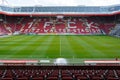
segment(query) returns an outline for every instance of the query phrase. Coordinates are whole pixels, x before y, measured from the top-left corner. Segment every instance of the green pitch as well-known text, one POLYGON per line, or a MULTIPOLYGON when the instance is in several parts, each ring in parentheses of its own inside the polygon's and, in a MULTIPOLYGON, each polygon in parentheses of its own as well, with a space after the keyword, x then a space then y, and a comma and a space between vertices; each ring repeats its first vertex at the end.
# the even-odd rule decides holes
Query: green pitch
POLYGON ((60 57, 65 58, 117 58, 115 57, 120 58, 120 39, 108 36, 32 36, 23 35, 19 36, 12 36, 1 38, 0 39, 0 59, 32 59, 49 58, 56 58, 60 57))

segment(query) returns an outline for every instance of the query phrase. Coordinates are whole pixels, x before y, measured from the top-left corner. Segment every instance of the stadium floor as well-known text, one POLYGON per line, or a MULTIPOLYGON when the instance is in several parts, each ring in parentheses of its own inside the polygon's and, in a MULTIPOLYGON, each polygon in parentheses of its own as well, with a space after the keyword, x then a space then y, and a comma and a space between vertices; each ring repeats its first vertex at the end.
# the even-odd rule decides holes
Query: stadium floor
POLYGON ((67 58, 74 58, 72 59, 79 58, 77 59, 82 58, 120 58, 120 39, 108 36, 51 36, 38 36, 34 35, 30 36, 26 35, 21 35, 19 36, 12 36, 1 38, 0 39, 0 59, 32 59, 49 58, 60 58, 58 57, 67 58))

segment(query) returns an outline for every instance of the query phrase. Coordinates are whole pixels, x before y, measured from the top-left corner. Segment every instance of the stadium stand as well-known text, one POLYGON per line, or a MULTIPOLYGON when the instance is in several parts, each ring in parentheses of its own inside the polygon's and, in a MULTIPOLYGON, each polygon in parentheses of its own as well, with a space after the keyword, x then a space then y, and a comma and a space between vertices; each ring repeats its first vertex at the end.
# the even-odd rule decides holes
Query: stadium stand
POLYGON ((0 74, 1 80, 119 80, 120 78, 120 70, 119 66, 91 66, 69 66, 71 65, 67 66, 44 66, 46 65, 42 66, 34 66, 36 65, 32 66, 33 65, 27 66, 7 66, 3 65, 5 66, 0 66, 0 74))
POLYGON ((110 32, 110 35, 118 37, 120 37, 120 24, 116 24, 115 28, 110 32))
POLYGON ((84 19, 80 18, 74 18, 73 16, 73 19, 62 19, 60 20, 56 18, 57 19, 49 19, 48 17, 46 18, 41 18, 37 17, 39 18, 31 17, 33 18, 29 17, 20 17, 22 18, 15 17, 11 19, 14 21, 10 21, 11 17, 7 17, 7 21, 1 22, 1 31, 5 33, 3 34, 17 34, 15 33, 22 34, 68 34, 85 35, 96 35, 105 34, 109 34, 109 32, 110 32, 113 27, 114 29, 115 24, 109 23, 105 23, 107 24, 101 23, 101 24, 97 22, 93 22, 96 20, 94 20, 95 18, 92 19, 92 20, 85 18, 84 19))

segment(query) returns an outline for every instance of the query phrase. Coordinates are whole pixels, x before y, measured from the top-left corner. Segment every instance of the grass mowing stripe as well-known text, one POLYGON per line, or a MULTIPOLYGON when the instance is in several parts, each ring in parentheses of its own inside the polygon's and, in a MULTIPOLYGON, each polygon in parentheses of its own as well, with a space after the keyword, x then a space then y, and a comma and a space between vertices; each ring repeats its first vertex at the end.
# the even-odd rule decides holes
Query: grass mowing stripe
MULTIPOLYGON (((18 37, 18 39, 15 40, 19 40, 19 41, 15 41, 15 42, 13 41, 13 43, 9 44, 6 45, 6 47, 0 48, 0 56, 5 56, 6 57, 7 54, 9 57, 10 53, 16 52, 14 51, 14 48, 16 51, 17 45, 19 47, 19 45, 21 45, 21 43, 19 43, 19 41, 23 41, 25 38, 20 38, 18 37), (19 39, 20 39, 20 40, 19 39), (13 49, 13 50, 12 49, 13 49)), ((28 38, 27 36, 26 38, 28 38)), ((1 57, 4 58, 4 57, 1 57)), ((20 47, 21 48, 21 46, 20 47)), ((11 41, 10 41, 11 42, 11 41)), ((19 49, 19 48, 18 48, 19 49)))
POLYGON ((52 45, 53 39, 56 37, 54 36, 48 36, 47 40, 46 38, 45 40, 40 46, 42 47, 41 51, 40 55, 41 53, 40 57, 44 58, 48 58, 51 57, 49 56, 53 54, 50 54, 52 52, 48 52, 49 48, 51 48, 51 43, 52 45))
MULTIPOLYGON (((17 45, 20 45, 18 44, 19 42, 14 43, 11 45, 8 44, 7 47, 4 48, 4 49, 0 50, 1 52, 0 56, 3 56, 4 55, 5 57, 7 57, 7 55, 9 56, 10 55, 14 52, 15 52, 14 49, 16 49, 16 47, 17 45), (13 51, 11 49, 13 49, 13 51), (16 44, 17 43, 17 45, 16 44)), ((21 40, 23 40, 23 38, 20 38, 21 40)), ((1 57, 4 58, 4 57, 1 57)), ((19 37, 18 37, 19 38, 19 37)), ((21 44, 20 44, 21 45, 21 44)))
MULTIPOLYGON (((102 38, 101 38, 98 36, 99 37, 95 36, 84 36, 84 38, 82 38, 82 39, 91 44, 100 45, 98 46, 102 46, 104 45, 99 42, 102 41, 102 38)), ((102 36, 101 35, 101 37, 102 37, 102 36)))
MULTIPOLYGON (((102 57, 100 58, 104 57, 108 57, 106 55, 99 50, 95 49, 94 46, 89 43, 88 43, 84 40, 83 39, 83 38, 77 36, 74 36, 73 40, 74 38, 87 52, 91 55, 89 57, 93 58, 96 57, 102 57)), ((88 39, 89 41, 89 36, 88 39)), ((86 54, 85 52, 84 54, 86 54)))
POLYGON ((62 57, 68 58, 72 58, 76 57, 76 55, 73 49, 72 50, 72 45, 70 45, 68 37, 70 36, 61 36, 61 47, 62 57))
POLYGON ((60 43, 60 51, 59 52, 60 56, 62 56, 61 49, 61 35, 59 36, 60 38, 59 43, 60 41, 59 45, 60 43))
POLYGON ((90 56, 86 53, 88 53, 84 48, 84 47, 77 43, 79 42, 74 39, 76 37, 70 36, 68 37, 67 37, 69 42, 71 46, 71 47, 75 53, 76 54, 76 58, 88 57, 90 56), (85 53, 87 54, 84 54, 85 53))
MULTIPOLYGON (((95 48, 99 50, 105 54, 107 54, 105 55, 111 57, 109 58, 115 57, 113 58, 118 57, 120 57, 119 52, 120 54, 120 45, 117 43, 120 43, 120 39, 115 38, 108 36, 104 36, 98 37, 100 36, 95 36, 96 37, 93 39, 94 41, 93 43, 91 40, 90 44, 92 45, 94 43, 98 43, 102 45, 95 44, 93 45, 94 47, 95 48), (114 52, 114 56, 113 54, 114 52), (91 42, 92 42, 92 43, 91 44, 91 42)), ((91 38, 94 37, 93 35, 92 37, 89 38, 91 38)), ((87 40, 85 39, 85 41, 89 41, 87 40)))
MULTIPOLYGON (((4 58, 12 58, 10 57, 17 55, 15 54, 19 55, 16 53, 20 52, 20 49, 21 51, 24 47, 28 46, 20 43, 18 44, 14 44, 14 46, 8 46, 11 48, 7 48, 6 52, 7 50, 6 54, 7 53, 6 55, 8 55, 4 58)), ((32 37, 28 37, 28 39, 32 39, 32 37)), ((31 42, 29 41, 27 42, 25 43, 27 43, 31 42)), ((17 39, 18 40, 21 38, 17 39)), ((26 39, 27 39, 27 38, 26 37, 26 39)), ((24 39, 23 38, 23 40, 24 40, 24 39)), ((28 45, 29 45, 29 44, 28 43, 28 45)), ((24 53, 24 52, 23 51, 23 53, 24 53)))
POLYGON ((23 38, 23 34, 22 36, 11 36, 0 39, 0 41, 4 41, 2 42, 6 41, 10 41, 17 40, 17 38, 23 38))
POLYGON ((120 57, 120 47, 119 42, 120 44, 120 39, 115 38, 107 36, 30 36, 25 35, 21 36, 12 36, 4 38, 0 38, 0 57, 2 60, 5 56, 7 59, 11 59, 15 58, 20 59, 26 58, 29 59, 35 58, 33 59, 46 58, 55 58, 60 57, 71 58, 71 56, 76 56, 73 58, 93 58, 91 59, 100 58, 111 58, 120 57), (60 54, 60 50, 61 52, 61 57, 60 54))
MULTIPOLYGON (((32 37, 19 36, 14 36, 16 37, 14 41, 14 38, 12 38, 12 39, 8 41, 4 41, 3 43, 3 40, 1 44, 0 42, 0 50, 6 49, 10 46, 13 46, 15 44, 19 44, 20 41, 26 40, 26 38, 30 38, 32 37)), ((1 40, 0 39, 0 41, 1 41, 1 40)))
MULTIPOLYGON (((19 46, 15 46, 17 47, 16 51, 17 50, 15 53, 10 56, 10 58, 15 58, 19 55, 24 54, 26 52, 28 51, 26 50, 31 50, 30 47, 31 46, 34 51, 35 48, 31 45, 35 43, 36 43, 37 40, 42 38, 44 36, 40 37, 42 36, 38 37, 31 36, 31 37, 26 38, 23 42, 23 44, 20 43, 19 46), (30 40, 27 42, 26 43, 26 39, 32 39, 30 40), (34 39, 34 41, 30 41, 33 40, 34 39), (25 41, 25 42, 24 43, 24 41, 25 41), (20 52, 21 52, 21 53, 20 54, 20 52)), ((28 57, 30 55, 29 53, 28 57)), ((36 45, 36 47, 37 47, 37 46, 36 45)), ((26 55, 27 55, 27 54, 26 53, 26 55)), ((27 57, 26 56, 26 58, 27 58, 27 57)))
POLYGON ((41 43, 37 43, 40 45, 35 48, 37 49, 34 49, 34 50, 30 55, 29 57, 32 58, 46 58, 47 54, 46 56, 46 52, 48 48, 51 43, 51 42, 54 37, 55 36, 50 37, 52 36, 44 36, 40 42, 41 43), (44 45, 44 46, 43 47, 43 45, 44 45))
POLYGON ((19 42, 23 42, 21 41, 26 40, 26 38, 32 38, 30 37, 26 37, 24 38, 25 37, 20 38, 22 37, 18 37, 16 40, 12 40, 11 42, 11 40, 6 42, 6 43, 3 44, 7 45, 0 48, 1 50, 5 49, 10 46, 14 46, 13 47, 17 45, 18 44, 22 44, 19 42))
POLYGON ((60 37, 58 36, 54 36, 53 40, 51 41, 50 45, 47 50, 46 52, 46 56, 49 58, 56 58, 61 57, 60 54, 60 37))
MULTIPOLYGON (((31 39, 29 38, 30 40, 27 41, 23 41, 23 44, 22 45, 24 46, 19 48, 19 45, 18 48, 19 50, 16 51, 15 54, 11 56, 12 58, 26 58, 29 57, 29 55, 31 54, 32 50, 34 50, 34 47, 33 46, 31 46, 32 44, 36 43, 37 40, 40 39, 40 37, 35 37, 35 36, 32 36, 31 39)), ((41 38, 42 38, 42 37, 41 38)))

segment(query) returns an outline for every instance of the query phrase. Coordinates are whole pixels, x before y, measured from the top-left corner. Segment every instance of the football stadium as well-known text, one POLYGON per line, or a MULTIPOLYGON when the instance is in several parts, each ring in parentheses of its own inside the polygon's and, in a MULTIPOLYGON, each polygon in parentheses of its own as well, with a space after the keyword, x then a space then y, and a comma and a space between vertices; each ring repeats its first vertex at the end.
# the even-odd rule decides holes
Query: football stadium
POLYGON ((105 3, 101 2, 96 3, 95 0, 87 0, 85 2, 82 0, 72 0, 68 1, 58 0, 53 0, 53 2, 45 0, 44 1, 40 0, 29 0, 24 1, 20 0, 16 1, 17 0, 0 0, 0 80, 120 80, 120 3, 119 5, 120 0, 112 1, 114 0, 105 1, 105 3), (109 4, 110 2, 115 4, 109 4))

